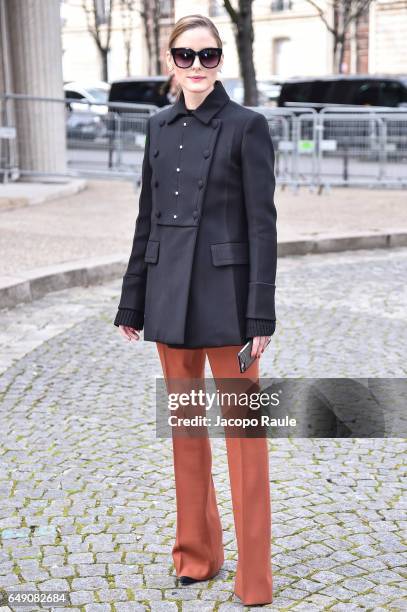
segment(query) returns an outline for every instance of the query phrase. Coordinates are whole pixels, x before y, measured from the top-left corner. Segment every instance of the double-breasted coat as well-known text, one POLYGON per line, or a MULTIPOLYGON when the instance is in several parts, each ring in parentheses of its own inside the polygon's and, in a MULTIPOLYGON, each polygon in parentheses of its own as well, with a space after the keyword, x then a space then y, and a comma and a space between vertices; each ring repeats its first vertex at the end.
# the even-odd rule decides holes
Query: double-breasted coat
POLYGON ((272 335, 275 330, 275 285, 277 258, 274 158, 274 149, 267 121, 263 115, 232 101, 218 79, 214 87, 197 109, 190 111, 186 108, 183 92, 175 104, 158 112, 148 120, 142 172, 142 183, 132 248, 127 269, 124 275, 120 301, 114 323, 144 329, 144 340, 164 342, 174 347, 194 348, 244 344, 250 338, 257 335, 272 335))

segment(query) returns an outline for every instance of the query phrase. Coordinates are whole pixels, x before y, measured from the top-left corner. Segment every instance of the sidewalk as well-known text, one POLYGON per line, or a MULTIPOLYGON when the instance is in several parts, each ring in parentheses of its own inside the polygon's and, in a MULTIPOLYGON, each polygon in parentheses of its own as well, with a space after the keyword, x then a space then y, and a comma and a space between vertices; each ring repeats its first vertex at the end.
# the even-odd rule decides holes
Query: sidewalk
MULTIPOLYGON (((0 202, 8 200, 6 207, 0 207, 0 307, 11 307, 20 301, 29 301, 51 291, 68 287, 104 281, 122 275, 129 257, 138 207, 138 195, 129 181, 87 181, 87 189, 83 183, 79 192, 28 206, 23 192, 31 194, 39 191, 37 187, 27 184, 19 186, 15 198, 21 202, 14 207, 9 191, 5 196, 6 186, 0 186, 0 202)), ((321 195, 302 189, 297 194, 277 187, 275 200, 278 214, 279 256, 363 248, 407 246, 407 192, 402 190, 376 190, 335 188, 321 195)))

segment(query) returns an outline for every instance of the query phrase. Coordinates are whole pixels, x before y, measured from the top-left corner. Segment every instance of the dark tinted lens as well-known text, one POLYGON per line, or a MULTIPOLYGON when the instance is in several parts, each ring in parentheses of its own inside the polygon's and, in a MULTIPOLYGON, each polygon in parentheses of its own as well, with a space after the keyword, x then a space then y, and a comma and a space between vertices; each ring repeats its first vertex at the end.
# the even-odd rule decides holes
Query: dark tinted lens
POLYGON ((205 49, 200 52, 200 60, 203 66, 207 68, 213 68, 217 66, 219 62, 219 52, 215 49, 205 49))
POLYGON ((179 49, 181 50, 176 50, 173 55, 174 59, 175 62, 178 67, 185 68, 191 66, 193 62, 194 56, 194 55, 191 51, 185 50, 179 49))

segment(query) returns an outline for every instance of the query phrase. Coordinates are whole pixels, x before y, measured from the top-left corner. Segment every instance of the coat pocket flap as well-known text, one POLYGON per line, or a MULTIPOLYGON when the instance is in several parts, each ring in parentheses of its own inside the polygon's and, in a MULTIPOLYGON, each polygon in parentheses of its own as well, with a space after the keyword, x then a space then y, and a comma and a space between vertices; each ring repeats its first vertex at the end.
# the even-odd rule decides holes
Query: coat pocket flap
POLYGON ((248 242, 231 242, 227 243, 212 244, 211 247, 213 265, 218 266, 232 264, 249 264, 249 246, 248 242))
POLYGON ((149 240, 146 247, 144 259, 145 262, 154 263, 158 262, 159 249, 160 241, 153 240, 149 240))

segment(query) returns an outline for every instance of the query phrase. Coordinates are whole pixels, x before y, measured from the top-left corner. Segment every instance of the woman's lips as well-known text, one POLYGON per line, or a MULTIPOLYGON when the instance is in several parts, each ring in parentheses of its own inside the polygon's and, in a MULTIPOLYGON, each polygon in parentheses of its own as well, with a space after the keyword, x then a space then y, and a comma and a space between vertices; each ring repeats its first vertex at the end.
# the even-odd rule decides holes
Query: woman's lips
POLYGON ((190 79, 198 81, 202 80, 206 77, 189 77, 190 79))

